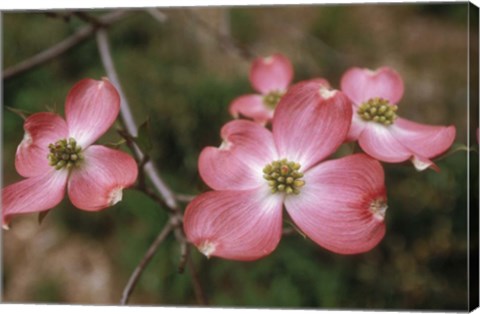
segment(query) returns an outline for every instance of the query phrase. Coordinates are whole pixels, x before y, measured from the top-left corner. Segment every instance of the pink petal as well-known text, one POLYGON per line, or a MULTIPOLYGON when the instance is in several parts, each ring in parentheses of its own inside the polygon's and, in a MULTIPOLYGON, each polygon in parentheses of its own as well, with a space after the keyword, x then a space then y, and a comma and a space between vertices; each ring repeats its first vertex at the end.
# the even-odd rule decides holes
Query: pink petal
POLYGON ((237 118, 241 115, 252 119, 256 122, 264 124, 273 118, 273 109, 269 109, 263 102, 261 95, 244 95, 234 99, 230 106, 230 113, 233 117, 237 118))
POLYGON ((286 209, 295 223, 305 234, 322 247, 340 254, 354 254, 369 251, 378 244, 385 234, 384 218, 386 207, 386 196, 384 182, 384 172, 379 162, 363 154, 356 154, 336 160, 327 161, 313 168, 305 174, 305 186, 301 189, 300 194, 287 196, 285 202, 286 209), (370 205, 378 200, 378 206, 372 210, 370 205))
POLYGON ((434 126, 421 124, 406 120, 407 119, 397 118, 391 128, 392 135, 400 142, 411 150, 414 155, 422 156, 429 159, 437 156, 448 150, 453 143, 456 134, 456 130, 454 126, 434 126))
POLYGON ((409 159, 412 155, 411 151, 392 134, 392 126, 387 127, 374 122, 368 122, 358 140, 360 147, 369 155, 379 160, 392 163, 402 162, 409 159))
POLYGON ((112 149, 98 145, 93 145, 84 151, 84 160, 78 169, 73 169, 68 184, 68 193, 71 201, 77 208, 89 211, 97 211, 107 207, 112 206, 122 199, 122 193, 123 189, 133 185, 136 180, 138 172, 136 163, 131 156, 121 151, 112 149))
POLYGON ((292 87, 283 97, 276 109, 273 120, 273 134, 280 156, 301 164, 303 171, 331 154, 344 142, 351 123, 352 115, 352 107, 350 102, 344 94, 338 91, 330 90, 319 80, 300 82, 292 87))
POLYGON ((250 72, 250 80, 254 89, 264 94, 274 91, 285 91, 292 80, 293 76, 293 67, 289 59, 280 54, 275 54, 265 58, 258 58, 253 61, 250 72))
POLYGON ((75 85, 68 94, 66 101, 66 119, 70 132, 70 136, 75 138, 81 147, 85 148, 96 140, 108 130, 118 116, 120 103, 120 97, 114 86, 106 78, 101 81, 97 81, 90 79, 84 79, 75 85))
POLYGON ((263 176, 263 168, 274 160, 278 159, 275 148, 272 135, 267 129, 253 122, 245 120, 236 120, 228 123, 221 129, 221 135, 223 142, 219 148, 213 147, 206 147, 201 153, 199 159, 199 173, 207 185, 216 190, 242 190, 254 188, 266 182, 263 176))
POLYGON ((356 104, 360 104, 372 98, 379 97, 389 100, 393 104, 397 104, 403 96, 404 86, 401 76, 394 70, 388 67, 383 67, 375 71, 355 67, 350 69, 342 76, 341 83, 341 90, 356 104))
POLYGON ((277 246, 281 238, 282 220, 282 195, 274 195, 265 188, 261 189, 238 191, 212 191, 204 193, 197 197, 187 206, 184 217, 184 228, 187 239, 191 242, 204 254, 208 257, 213 256, 236 260, 254 260, 270 254, 277 246))
POLYGON ((43 112, 29 116, 25 121, 24 126, 25 134, 23 139, 17 148, 15 160, 15 166, 18 173, 25 177, 30 177, 39 175, 44 173, 52 168, 49 166, 47 156, 49 152, 48 145, 68 136, 68 128, 64 119, 53 113, 43 112))
POLYGON ((61 202, 63 198, 68 175, 68 171, 55 170, 52 167, 51 170, 39 176, 31 177, 8 186, 2 189, 2 218, 4 227, 7 225, 12 215, 45 211, 54 207, 61 202))
POLYGON ((361 135, 363 131, 367 126, 367 123, 358 116, 357 112, 353 111, 355 112, 352 112, 352 120, 351 125, 349 131, 347 135, 347 141, 356 141, 361 135))

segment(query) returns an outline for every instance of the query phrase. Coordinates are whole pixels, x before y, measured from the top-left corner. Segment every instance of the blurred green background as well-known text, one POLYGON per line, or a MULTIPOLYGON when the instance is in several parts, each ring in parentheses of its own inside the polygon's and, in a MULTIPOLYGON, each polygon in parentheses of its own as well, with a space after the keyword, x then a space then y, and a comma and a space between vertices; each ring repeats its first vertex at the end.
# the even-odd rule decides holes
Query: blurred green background
MULTIPOLYGON (((403 117, 426 124, 455 125, 457 130, 456 142, 467 144, 467 25, 468 3, 450 4, 288 6, 187 9, 160 9, 169 18, 162 24, 143 10, 136 11, 111 27, 109 33, 115 63, 124 89, 139 125, 150 116, 154 140, 153 159, 167 183, 178 193, 197 194, 207 189, 197 173, 197 158, 203 146, 220 144, 220 127, 229 120, 228 105, 236 96, 252 92, 248 78, 250 61, 233 53, 213 35, 216 31, 228 34, 240 45, 260 56, 281 52, 291 59, 295 68, 295 81, 324 76, 338 89, 341 74, 352 66, 375 68, 386 65, 395 68, 405 80, 405 93, 398 113, 403 117)), ((409 164, 385 164, 389 208, 386 217, 387 233, 382 242, 369 253, 352 256, 336 255, 297 235, 285 236, 273 254, 259 261, 244 263, 213 258, 208 260, 195 250, 191 250, 195 268, 211 306, 234 307, 369 309, 426 309, 465 310, 467 306, 467 155, 462 151, 439 161, 440 173, 429 170, 419 173, 409 164)), ((122 202, 107 210, 92 214, 75 209, 66 199, 39 225, 35 214, 14 218, 11 230, 3 233, 3 302, 109 304, 118 303, 126 281, 168 217, 166 211, 138 191, 126 191, 122 202)), ((93 36, 80 46, 48 63, 4 82, 4 105, 33 112, 54 108, 62 114, 65 96, 74 83, 85 77, 99 78, 105 75, 93 36)), ((66 21, 39 12, 3 14, 3 65, 7 68, 51 46, 71 34, 86 23, 74 17, 66 21)), ((191 279, 192 271, 178 274, 179 248, 174 238, 170 235, 144 273, 131 298, 130 304, 167 305, 197 305, 191 279)), ((14 169, 15 151, 23 136, 22 119, 4 108, 3 184, 9 184, 21 179, 14 169)), ((119 137, 113 130, 99 141, 104 144, 117 141, 119 137)), ((478 163, 478 158, 472 154, 472 164, 478 163)), ((106 12, 89 11, 93 16, 106 12)))

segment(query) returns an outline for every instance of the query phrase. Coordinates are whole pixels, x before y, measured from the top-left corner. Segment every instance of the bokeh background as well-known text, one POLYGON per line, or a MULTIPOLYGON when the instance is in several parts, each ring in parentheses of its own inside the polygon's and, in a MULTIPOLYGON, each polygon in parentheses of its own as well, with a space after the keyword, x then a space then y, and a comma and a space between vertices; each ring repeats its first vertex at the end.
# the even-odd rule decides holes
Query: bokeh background
MULTIPOLYGON (((109 28, 110 42, 119 76, 138 123, 151 119, 154 144, 152 157, 167 183, 178 193, 197 194, 207 189, 197 173, 197 158, 203 146, 220 144, 219 130, 229 120, 228 105, 237 95, 253 92, 248 80, 250 59, 241 51, 263 56, 280 51, 291 59, 295 68, 295 81, 324 76, 337 88, 343 72, 353 66, 376 68, 386 65, 395 68, 404 78, 406 89, 398 110, 402 117, 426 124, 455 125, 457 130, 456 142, 467 145, 467 104, 468 3, 452 4, 358 5, 323 5, 160 9, 167 19, 161 23, 143 10, 137 10, 109 28)), ((386 218, 387 232, 382 242, 369 253, 351 256, 335 255, 297 234, 283 237, 278 249, 264 259, 248 263, 206 258, 191 249, 196 274, 190 269, 178 274, 179 248, 173 236, 168 238, 144 273, 131 298, 130 304, 191 306, 197 304, 191 278, 195 275, 199 277, 210 306, 270 308, 401 309, 465 310, 468 304, 467 283, 467 153, 459 152, 437 162, 442 172, 418 172, 409 164, 385 165, 389 207, 386 218)), ((117 304, 128 278, 168 217, 167 212, 140 192, 126 191, 122 202, 107 210, 94 214, 77 210, 66 200, 49 213, 40 225, 36 214, 14 218, 11 230, 3 233, 3 302, 30 303, 117 304)), ((85 77, 99 78, 105 75, 93 37, 71 51, 42 66, 4 81, 4 105, 31 112, 54 110, 62 113, 65 96, 74 83, 85 77)), ((43 12, 8 12, 3 15, 3 68, 8 68, 66 38, 86 22, 76 18, 62 19, 43 12)), ((20 180, 14 169, 15 148, 23 137, 22 118, 3 108, 3 185, 20 180)), ((113 130, 99 141, 104 144, 118 141, 120 137, 113 130)), ((95 17, 107 11, 87 11, 95 17)), ((478 158, 472 154, 472 165, 478 164, 478 158)), ((473 191, 478 191, 478 183, 473 182, 473 191)))

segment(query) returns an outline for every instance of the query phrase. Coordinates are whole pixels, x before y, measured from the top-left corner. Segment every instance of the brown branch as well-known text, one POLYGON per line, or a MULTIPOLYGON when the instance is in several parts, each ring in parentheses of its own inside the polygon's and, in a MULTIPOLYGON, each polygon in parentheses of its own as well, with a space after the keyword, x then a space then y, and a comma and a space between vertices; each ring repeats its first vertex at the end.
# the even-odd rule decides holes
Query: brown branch
POLYGON ((162 24, 166 22, 168 18, 167 15, 158 9, 156 8, 146 8, 145 11, 149 14, 157 21, 162 24))
MULTIPOLYGON (((185 268, 185 265, 187 261, 189 251, 188 248, 188 243, 185 237, 181 228, 177 228, 176 230, 175 228, 175 236, 180 245, 180 258, 178 267, 178 271, 179 273, 183 273, 185 268)), ((180 217, 179 216, 180 222, 184 220, 180 217)))
POLYGON ((65 22, 69 22, 71 17, 72 17, 73 12, 46 12, 44 13, 47 17, 52 18, 59 18, 63 20, 65 22))
POLYGON ((144 270, 155 254, 159 247, 169 234, 175 227, 179 222, 175 219, 171 219, 163 228, 149 248, 144 256, 131 275, 127 284, 123 291, 121 301, 120 299, 120 304, 124 305, 127 304, 128 300, 134 289, 140 277, 144 270))
MULTIPOLYGON (((155 189, 161 196, 166 206, 170 211, 170 220, 168 224, 174 232, 176 239, 180 245, 180 252, 179 271, 182 273, 188 258, 188 243, 183 231, 182 225, 183 215, 178 205, 173 191, 164 183, 154 165, 149 159, 143 165, 144 171, 152 183, 155 189)), ((138 129, 123 91, 116 72, 111 54, 106 31, 102 28, 97 31, 97 43, 103 64, 108 76, 112 82, 117 88, 121 98, 120 112, 125 126, 128 133, 126 139, 136 137, 138 129)), ((162 241, 155 241, 150 248, 141 262, 132 275, 131 279, 125 288, 123 296, 121 300, 121 304, 126 304, 128 297, 135 286, 143 270, 150 260, 149 256, 154 254, 161 242, 162 241)), ((135 142, 130 142, 134 153, 138 159, 144 161, 144 154, 135 142)), ((144 183, 141 187, 143 187, 142 191, 155 200, 161 201, 155 193, 150 190, 144 183)), ((168 232, 172 231, 169 228, 168 232)), ((193 284, 198 286, 198 283, 193 284)))
POLYGON ((107 27, 109 25, 104 24, 104 22, 100 19, 93 16, 83 11, 75 11, 74 10, 73 15, 77 17, 85 22, 89 23, 89 24, 94 26, 97 28, 103 27, 107 27))
MULTIPOLYGON (((97 32, 97 43, 103 64, 109 78, 116 87, 119 93, 121 98, 120 113, 127 131, 131 136, 135 137, 137 134, 138 127, 135 122, 129 106, 117 75, 111 55, 107 34, 104 29, 99 29, 97 32)), ((168 207, 176 211, 180 209, 175 199, 174 194, 163 181, 154 166, 152 161, 148 161, 144 166, 144 170, 155 188, 164 199, 168 207)), ((138 146, 134 142, 134 152, 137 156, 138 160, 142 160, 144 155, 138 146)))
POLYGON ((208 300, 200 282, 200 279, 192 261, 190 256, 187 256, 187 264, 190 270, 192 277, 192 281, 195 295, 198 303, 202 305, 208 305, 208 300))
MULTIPOLYGON (((6 80, 23 73, 49 61, 50 61, 63 54, 84 41, 94 34, 98 27, 99 26, 89 25, 83 27, 72 35, 53 46, 37 54, 30 58, 8 68, 3 73, 3 79, 6 80)), ((102 25, 108 26, 124 18, 129 13, 126 11, 116 11, 104 15, 98 19, 102 25)))

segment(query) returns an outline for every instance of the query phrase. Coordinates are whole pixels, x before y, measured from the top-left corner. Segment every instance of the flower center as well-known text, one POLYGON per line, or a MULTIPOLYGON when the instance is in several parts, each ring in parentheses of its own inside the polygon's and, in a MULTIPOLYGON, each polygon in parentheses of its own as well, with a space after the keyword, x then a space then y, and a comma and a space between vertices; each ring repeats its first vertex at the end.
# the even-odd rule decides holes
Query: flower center
POLYGON ((81 147, 77 144, 75 139, 69 137, 68 141, 64 139, 59 140, 53 144, 49 144, 48 149, 49 147, 50 152, 47 157, 49 161, 49 164, 57 170, 64 168, 70 169, 75 165, 84 158, 81 152, 81 147))
POLYGON ((272 193, 280 192, 284 192, 287 194, 300 194, 300 188, 305 185, 305 181, 300 179, 305 175, 302 172, 298 171, 301 167, 299 163, 288 161, 286 158, 281 160, 274 161, 263 168, 263 173, 264 173, 263 177, 267 181, 272 193))
POLYGON ((263 103, 268 107, 272 109, 274 109, 280 100, 284 93, 280 91, 273 91, 263 96, 263 103))
POLYGON ((395 105, 390 105, 389 101, 385 99, 381 98, 372 98, 360 105, 360 106, 357 112, 360 117, 365 121, 372 121, 388 126, 392 124, 397 117, 396 112, 398 107, 395 105))

